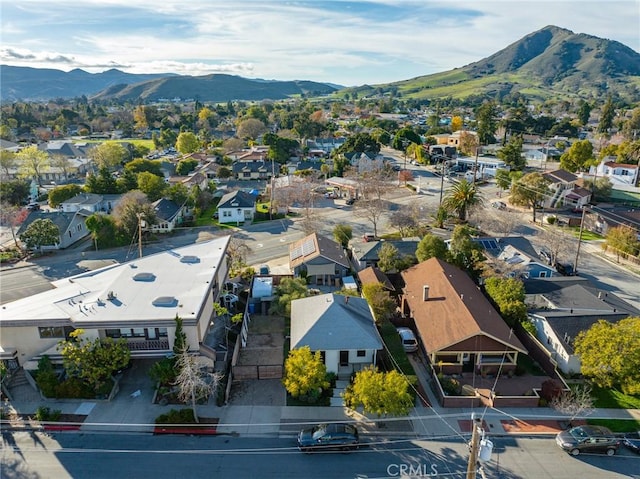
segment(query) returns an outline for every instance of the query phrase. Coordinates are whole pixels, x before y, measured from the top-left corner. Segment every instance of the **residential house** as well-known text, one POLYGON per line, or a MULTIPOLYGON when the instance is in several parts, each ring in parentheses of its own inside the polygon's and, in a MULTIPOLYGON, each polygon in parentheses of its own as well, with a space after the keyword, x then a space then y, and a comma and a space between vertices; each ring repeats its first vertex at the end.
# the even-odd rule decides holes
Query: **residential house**
POLYGON ((376 267, 368 267, 363 269, 358 272, 358 278, 360 282, 363 287, 367 285, 374 284, 381 284, 384 290, 386 290, 391 293, 395 293, 396 289, 386 274, 376 267))
POLYGON ((359 243, 352 245, 352 249, 353 259, 359 270, 373 266, 378 268, 380 249, 386 244, 393 246, 398 252, 400 258, 408 257, 414 262, 418 262, 415 258, 415 254, 419 241, 415 240, 393 240, 391 241, 371 241, 359 243))
POLYGON ((466 272, 437 258, 432 258, 401 273, 405 285, 402 293, 401 306, 403 314, 412 317, 428 358, 437 371, 447 374, 473 371, 483 374, 493 374, 499 371, 504 375, 516 369, 518 354, 527 354, 526 350, 495 309, 466 272))
POLYGON ((272 161, 256 160, 254 161, 237 161, 233 163, 232 168, 234 177, 239 180, 269 180, 277 172, 279 172, 279 167, 272 161))
POLYGON ((362 298, 338 295, 330 293, 291 301, 291 350, 307 346, 314 352, 319 350, 327 370, 347 379, 351 374, 368 366, 376 364, 377 352, 383 348, 383 343, 375 324, 373 314, 366 300, 362 298))
POLYGON ((585 215, 585 228, 601 235, 606 236, 609 229, 621 226, 627 226, 635 230, 640 241, 640 209, 623 206, 605 205, 603 204, 596 207, 591 207, 588 214, 585 215))
POLYGON ((185 219, 188 214, 188 209, 185 204, 179 205, 172 200, 164 198, 162 198, 151 204, 153 205, 157 220, 154 224, 150 224, 147 229, 153 233, 169 233, 173 231, 176 226, 180 226, 185 220, 185 219))
POLYGON ((219 223, 242 223, 253 220, 256 208, 256 197, 239 189, 223 195, 218 205, 219 223))
POLYGON ((590 166, 589 175, 594 178, 608 178, 615 189, 618 186, 630 186, 637 187, 640 183, 640 166, 637 164, 632 164, 616 163, 614 158, 608 157, 601 161, 597 166, 590 166))
POLYGON ((169 250, 121 264, 112 265, 53 282, 54 289, 2 305, 0 312, 0 358, 12 368, 23 366, 27 369, 35 369, 40 358, 46 354, 55 363, 61 363, 61 356, 57 346, 59 341, 69 337, 70 332, 83 328, 85 337, 90 340, 98 338, 125 338, 134 358, 161 358, 172 353, 177 316, 183 319, 183 329, 191 351, 197 352, 208 332, 214 315, 213 305, 218 299, 220 290, 226 279, 228 270, 226 252, 230 236, 226 236, 169 250))
POLYGON ((313 232, 306 237, 289 245, 289 268, 296 277, 306 277, 311 284, 338 285, 342 277, 346 276, 350 269, 350 265, 345 251, 339 243, 313 232))
POLYGON ((46 211, 32 211, 22 224, 16 234, 19 238, 33 222, 38 219, 50 220, 58 227, 59 233, 58 241, 53 245, 44 245, 41 250, 49 250, 64 249, 70 246, 91 234, 86 226, 86 218, 90 216, 91 212, 84 210, 73 212, 54 211, 52 212, 46 211))
POLYGON ((329 155, 333 150, 338 148, 343 145, 346 140, 346 137, 340 137, 336 138, 323 138, 307 139, 306 144, 309 150, 318 150, 322 151, 325 155, 329 155))
POLYGON ((473 238, 475 242, 481 245, 487 254, 487 258, 491 261, 495 269, 506 276, 515 277, 526 280, 532 278, 542 278, 556 276, 557 272, 549 263, 546 259, 540 256, 529 240, 521 236, 511 236, 496 238, 489 237, 473 238))
POLYGON ((580 369, 580 357, 575 353, 574 342, 579 333, 587 330, 599 320, 615 323, 629 316, 640 316, 640 311, 610 292, 599 289, 586 278, 578 277, 558 277, 560 278, 540 279, 525 282, 525 299, 528 309, 528 315, 536 327, 537 337, 540 343, 549 350, 552 359, 557 363, 557 367, 566 374, 578 373, 580 369))
POLYGON ((591 193, 587 190, 578 187, 576 183, 579 177, 565 170, 560 169, 543 173, 543 177, 549 182, 549 188, 551 191, 551 197, 545 199, 543 207, 548 208, 556 208, 560 206, 570 205, 577 209, 589 203, 591 199, 591 193))
POLYGON ((60 205, 60 209, 64 212, 75 212, 83 210, 92 213, 103 212, 110 213, 117 205, 122 197, 120 194, 107 194, 103 195, 90 193, 81 193, 73 197, 64 201, 60 205))

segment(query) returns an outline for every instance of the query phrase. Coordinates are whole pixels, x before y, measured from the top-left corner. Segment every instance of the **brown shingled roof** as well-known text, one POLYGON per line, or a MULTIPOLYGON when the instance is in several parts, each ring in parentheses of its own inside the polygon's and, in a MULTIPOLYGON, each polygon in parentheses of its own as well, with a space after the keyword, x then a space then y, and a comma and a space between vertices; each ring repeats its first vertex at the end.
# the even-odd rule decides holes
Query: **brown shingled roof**
POLYGON ((405 283, 403 299, 409 307, 419 333, 426 348, 429 353, 445 350, 459 350, 472 351, 474 344, 479 351, 495 351, 504 352, 506 346, 511 350, 517 350, 526 354, 526 349, 511 332, 508 326, 466 272, 437 258, 432 258, 401 273, 405 283), (423 289, 426 284, 429 288, 427 302, 423 298, 423 289))
POLYGON ((381 283, 386 290, 394 292, 396 290, 385 273, 378 268, 373 267, 369 267, 365 269, 358 272, 358 277, 360 281, 363 286, 369 284, 381 283))

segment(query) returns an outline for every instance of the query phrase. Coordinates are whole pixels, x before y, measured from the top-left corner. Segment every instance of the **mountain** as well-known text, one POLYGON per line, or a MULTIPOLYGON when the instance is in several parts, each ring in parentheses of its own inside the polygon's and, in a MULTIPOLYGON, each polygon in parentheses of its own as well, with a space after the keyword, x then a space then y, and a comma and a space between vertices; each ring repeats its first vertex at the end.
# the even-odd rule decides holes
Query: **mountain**
POLYGON ((164 98, 169 99, 177 97, 184 99, 190 98, 210 102, 224 102, 232 100, 240 100, 255 101, 267 99, 276 100, 285 99, 292 96, 304 94, 314 96, 330 94, 337 90, 336 86, 308 81, 284 81, 249 79, 237 76, 222 74, 212 74, 204 76, 176 76, 157 79, 129 85, 116 85, 108 88, 94 95, 91 99, 98 100, 111 100, 152 101, 164 98))
POLYGON ((79 97, 83 95, 95 100, 156 100, 160 98, 193 98, 201 101, 222 102, 232 100, 244 100, 283 99, 291 96, 304 94, 317 95, 330 94, 341 87, 308 81, 297 81, 253 80, 230 75, 183 76, 172 74, 129 74, 116 69, 94 74, 78 69, 67 72, 53 69, 41 69, 0 65, 0 98, 4 101, 29 100, 33 101, 79 97))
POLYGON ((453 70, 383 85, 367 85, 340 91, 340 95, 356 93, 358 98, 390 92, 397 96, 419 99, 433 98, 483 96, 502 97, 510 93, 518 92, 535 99, 564 98, 601 99, 610 93, 614 96, 632 103, 637 102, 640 97, 640 54, 618 42, 584 34, 576 34, 569 30, 553 26, 549 26, 530 34, 485 59, 453 70))
POLYGON ((101 73, 92 74, 80 69, 76 69, 66 72, 60 70, 0 65, 0 98, 4 101, 29 100, 47 100, 59 98, 72 98, 84 95, 88 97, 100 91, 113 85, 135 83, 152 80, 158 78, 170 76, 172 74, 129 74, 116 69, 111 69, 101 73))

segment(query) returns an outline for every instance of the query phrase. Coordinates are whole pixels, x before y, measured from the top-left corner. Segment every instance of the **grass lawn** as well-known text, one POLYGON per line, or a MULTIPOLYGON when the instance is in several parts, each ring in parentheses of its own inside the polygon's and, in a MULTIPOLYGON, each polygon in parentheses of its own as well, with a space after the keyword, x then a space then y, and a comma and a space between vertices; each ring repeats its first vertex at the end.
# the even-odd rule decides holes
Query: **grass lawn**
POLYGON ((592 392, 592 396, 594 400, 594 407, 599 408, 630 409, 640 409, 640 397, 627 395, 619 391, 612 389, 606 389, 594 387, 592 392))
POLYGON ((588 424, 593 425, 604 426, 608 428, 613 432, 622 433, 634 432, 640 430, 640 421, 631 419, 632 420, 616 419, 588 419, 587 422, 588 424))
MULTIPOLYGON (((603 238, 602 236, 586 229, 583 229, 582 234, 582 241, 598 240, 602 240, 603 238)), ((571 235, 575 237, 575 238, 579 238, 580 234, 580 227, 569 227, 571 235)))

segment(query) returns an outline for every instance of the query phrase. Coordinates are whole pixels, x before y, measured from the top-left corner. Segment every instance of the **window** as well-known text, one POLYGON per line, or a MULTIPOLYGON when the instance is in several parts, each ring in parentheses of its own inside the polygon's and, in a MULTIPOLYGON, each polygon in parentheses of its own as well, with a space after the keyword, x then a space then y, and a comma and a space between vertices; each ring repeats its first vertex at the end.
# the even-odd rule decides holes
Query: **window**
POLYGON ((38 327, 40 338, 60 338, 65 339, 65 332, 64 327, 38 327))
POLYGON ((231 211, 225 210, 223 212, 223 217, 231 217, 231 211))
POLYGON ((357 357, 365 357, 366 355, 366 351, 364 350, 357 350, 357 357))

